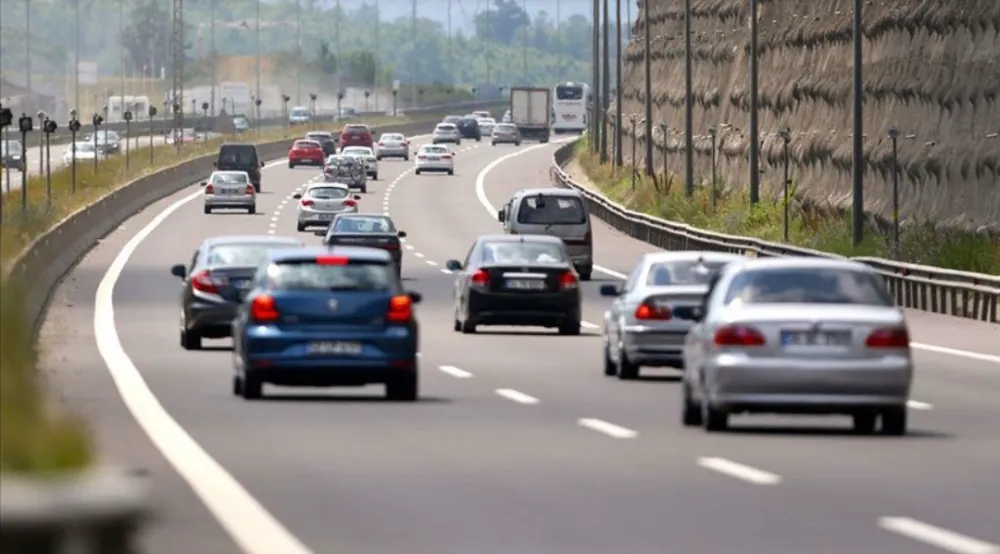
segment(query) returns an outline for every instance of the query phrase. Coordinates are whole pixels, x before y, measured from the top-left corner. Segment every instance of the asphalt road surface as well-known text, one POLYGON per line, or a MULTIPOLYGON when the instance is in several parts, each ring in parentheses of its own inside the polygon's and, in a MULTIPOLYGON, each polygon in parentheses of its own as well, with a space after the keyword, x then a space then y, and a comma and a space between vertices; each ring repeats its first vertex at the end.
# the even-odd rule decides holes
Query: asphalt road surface
POLYGON ((585 285, 584 335, 566 338, 547 331, 489 328, 471 337, 452 332, 452 277, 444 267, 447 258, 463 258, 476 235, 498 231, 494 210, 517 189, 546 183, 554 145, 497 146, 463 141, 454 176, 413 176, 411 163, 384 159, 361 210, 389 214, 407 234, 403 273, 409 287, 420 292, 422 401, 411 405, 383 402, 381 387, 309 391, 266 388, 267 400, 249 403, 230 395, 230 341, 208 341, 205 352, 186 352, 178 344, 180 282, 168 273, 171 263, 186 263, 205 236, 236 233, 296 234, 294 192, 319 175, 315 168, 290 169, 279 161, 265 170, 257 215, 204 214, 194 186, 137 214, 91 252, 59 289, 43 333, 43 348, 55 390, 92 422, 104 452, 111 461, 152 471, 161 515, 144 542, 146 553, 555 554, 755 554, 930 553, 997 554, 1000 534, 1000 356, 1000 328, 917 313, 911 314, 917 367, 910 435, 900 438, 852 436, 847 418, 738 417, 731 432, 710 435, 680 425, 680 393, 675 373, 664 371, 633 383, 603 377, 599 322, 610 301, 598 295, 599 284, 621 277, 649 247, 596 222, 594 237, 599 272, 585 285))

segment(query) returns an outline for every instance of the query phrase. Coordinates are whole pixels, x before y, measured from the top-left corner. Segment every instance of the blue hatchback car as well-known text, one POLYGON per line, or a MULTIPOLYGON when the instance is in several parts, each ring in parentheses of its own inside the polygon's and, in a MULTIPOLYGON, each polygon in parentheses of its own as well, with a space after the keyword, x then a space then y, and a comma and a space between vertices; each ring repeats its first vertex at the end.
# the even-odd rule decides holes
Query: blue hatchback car
POLYGON ((358 247, 329 248, 303 248, 271 251, 269 261, 256 272, 253 284, 232 323, 234 345, 233 352, 235 369, 233 393, 247 399, 261 398, 263 383, 285 386, 323 387, 385 384, 389 400, 414 401, 418 398, 418 327, 414 307, 421 299, 419 293, 404 291, 390 254, 384 250, 358 247))

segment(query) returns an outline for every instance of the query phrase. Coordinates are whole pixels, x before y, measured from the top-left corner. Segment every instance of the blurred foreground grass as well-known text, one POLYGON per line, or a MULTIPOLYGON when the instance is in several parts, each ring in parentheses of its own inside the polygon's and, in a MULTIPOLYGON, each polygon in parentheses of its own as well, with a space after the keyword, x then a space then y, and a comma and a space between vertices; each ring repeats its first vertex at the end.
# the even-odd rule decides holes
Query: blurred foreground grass
MULTIPOLYGON (((93 453, 85 424, 55 410, 44 392, 44 384, 37 369, 38 351, 34 340, 32 325, 25 310, 22 291, 25 284, 6 279, 10 263, 38 237, 77 210, 135 179, 186 160, 216 152, 220 144, 229 141, 264 143, 303 136, 308 129, 298 127, 266 130, 182 145, 179 151, 172 145, 153 146, 152 163, 147 138, 140 139, 138 150, 132 149, 128 170, 123 155, 100 161, 95 171, 92 163, 77 163, 76 191, 72 187, 71 168, 67 166, 52 172, 51 203, 46 202, 46 180, 44 174, 29 177, 26 210, 22 213, 22 198, 19 189, 3 195, 2 218, 0 225, 0 364, 0 471, 8 473, 50 474, 82 469, 92 461, 93 453)), ((419 118, 376 117, 357 120, 377 127, 433 119, 435 114, 420 114, 419 118)))
MULTIPOLYGON (((585 137, 576 144, 575 159, 594 184, 609 198, 634 210, 702 229, 733 235, 746 236, 779 243, 783 241, 784 201, 779 191, 769 194, 762 189, 761 201, 751 209, 748 188, 727 189, 718 182, 715 207, 712 206, 712 187, 697 187, 692 198, 685 196, 683 180, 674 175, 647 177, 640 171, 633 190, 631 169, 628 165, 617 170, 610 164, 601 164, 598 156, 592 155, 585 137)), ((1000 274, 1000 239, 958 229, 940 228, 930 222, 911 222, 900 227, 900 259, 905 262, 989 274, 1000 274)), ((794 199, 789 204, 789 238, 791 244, 811 249, 856 257, 864 256, 890 258, 892 235, 872 224, 868 225, 864 242, 856 247, 851 244, 851 214, 829 213, 807 209, 794 199)), ((794 184, 791 193, 794 198, 794 184)))

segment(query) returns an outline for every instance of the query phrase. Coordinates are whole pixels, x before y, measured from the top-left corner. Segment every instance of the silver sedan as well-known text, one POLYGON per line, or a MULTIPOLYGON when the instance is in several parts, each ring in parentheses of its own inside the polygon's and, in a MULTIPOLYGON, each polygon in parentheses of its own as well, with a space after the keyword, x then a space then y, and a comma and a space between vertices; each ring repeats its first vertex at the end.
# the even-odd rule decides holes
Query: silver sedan
POLYGON ((243 171, 216 171, 202 184, 204 188, 204 213, 209 214, 216 209, 242 209, 251 214, 256 213, 256 192, 248 174, 243 171))
POLYGON ((780 258, 753 260, 728 266, 712 281, 704 305, 695 315, 698 322, 687 335, 684 348, 683 423, 690 426, 701 425, 708 431, 726 430, 731 413, 838 414, 850 415, 857 433, 872 433, 879 419, 883 435, 904 435, 907 430, 907 410, 913 374, 908 328, 902 310, 896 307, 880 276, 866 265, 848 260, 805 258, 780 258))
POLYGON ((637 379, 641 366, 683 368, 683 349, 685 336, 694 323, 690 315, 695 307, 699 306, 712 276, 728 263, 740 262, 747 259, 740 255, 708 252, 659 252, 645 254, 633 270, 629 279, 624 285, 602 285, 600 294, 615 298, 604 316, 604 374, 625 379, 637 379))
POLYGON ((409 161, 410 143, 402 133, 384 133, 379 138, 376 145, 376 156, 377 160, 390 157, 396 157, 401 158, 405 161, 409 161))

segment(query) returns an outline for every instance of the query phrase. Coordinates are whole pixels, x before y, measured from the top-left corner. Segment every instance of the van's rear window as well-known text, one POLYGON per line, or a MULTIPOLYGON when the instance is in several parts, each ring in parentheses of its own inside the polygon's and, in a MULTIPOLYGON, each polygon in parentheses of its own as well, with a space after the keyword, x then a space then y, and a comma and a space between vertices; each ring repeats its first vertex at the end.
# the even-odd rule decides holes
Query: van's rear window
POLYGON ((269 267, 267 273, 269 288, 276 290, 325 290, 348 291, 387 291, 394 285, 396 276, 395 272, 390 265, 382 263, 364 263, 354 262, 344 265, 323 265, 299 262, 274 264, 269 267))
POLYGON ((525 197, 522 201, 518 211, 517 222, 524 224, 541 224, 545 225, 556 224, 579 225, 587 222, 587 216, 586 211, 580 199, 572 196, 555 196, 537 195, 525 197))

